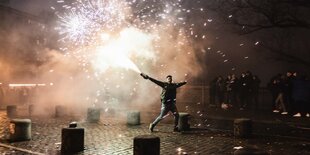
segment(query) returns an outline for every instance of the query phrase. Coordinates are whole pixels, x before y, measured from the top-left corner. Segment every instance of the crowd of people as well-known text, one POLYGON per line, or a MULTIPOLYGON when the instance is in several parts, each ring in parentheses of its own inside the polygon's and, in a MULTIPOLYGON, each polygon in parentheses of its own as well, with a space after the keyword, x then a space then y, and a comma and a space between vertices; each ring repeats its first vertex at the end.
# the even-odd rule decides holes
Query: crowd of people
POLYGON ((268 89, 270 90, 272 97, 272 104, 273 112, 277 113, 286 114, 292 115, 296 117, 304 116, 308 116, 309 118, 310 106, 310 81, 308 77, 302 75, 298 75, 298 73, 289 71, 285 73, 287 74, 277 74, 276 76, 272 77, 268 84, 268 89))
POLYGON ((216 77, 215 79, 210 82, 210 101, 211 105, 219 106, 225 109, 229 108, 230 107, 237 107, 241 110, 245 110, 244 109, 249 107, 250 106, 258 106, 258 93, 261 81, 260 80, 257 76, 252 74, 250 71, 245 71, 247 72, 242 73, 240 77, 238 77, 234 74, 230 74, 226 77, 224 78, 221 76, 216 77))
MULTIPOLYGON (((230 74, 226 77, 219 76, 210 82, 210 104, 220 108, 227 109, 233 107, 240 110, 249 109, 257 109, 259 104, 259 93, 260 85, 261 81, 258 76, 254 75, 249 71, 244 72, 238 77, 234 74, 230 74)), ((285 115, 289 114, 290 115, 298 117, 301 116, 309 116, 310 108, 310 83, 309 79, 305 76, 301 76, 294 72, 289 71, 285 74, 278 74, 270 79, 267 85, 272 97, 271 103, 273 112, 278 113, 285 115)))
POLYGON ((35 87, 15 87, 1 86, 0 84, 0 104, 14 104, 21 105, 31 103, 34 98, 36 93, 37 93, 37 88, 35 87))

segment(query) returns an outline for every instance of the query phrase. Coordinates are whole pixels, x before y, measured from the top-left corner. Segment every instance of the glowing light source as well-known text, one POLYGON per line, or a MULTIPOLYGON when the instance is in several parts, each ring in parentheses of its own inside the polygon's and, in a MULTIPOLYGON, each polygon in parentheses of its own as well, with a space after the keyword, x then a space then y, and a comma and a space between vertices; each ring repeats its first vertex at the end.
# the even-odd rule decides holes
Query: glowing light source
POLYGON ((46 86, 46 84, 9 84, 9 87, 29 87, 42 86, 46 86))
POLYGON ((101 72, 102 72, 111 67, 119 67, 123 68, 130 69, 138 73, 142 73, 141 72, 138 67, 133 62, 129 57, 136 55, 142 56, 146 58, 150 58, 154 57, 152 45, 152 41, 153 37, 142 32, 137 29, 133 28, 128 28, 121 31, 119 37, 118 37, 103 45, 96 48, 95 56, 93 60, 93 66, 101 72))
MULTIPOLYGON (((108 68, 115 67, 129 69, 139 73, 141 72, 135 62, 138 61, 141 66, 146 63, 141 61, 151 60, 155 63, 158 51, 162 49, 161 45, 166 45, 166 35, 170 38, 176 38, 180 43, 176 47, 182 47, 188 44, 187 37, 198 37, 196 30, 191 28, 187 31, 185 26, 190 23, 193 28, 195 24, 187 22, 185 14, 191 13, 193 10, 183 8, 181 0, 138 1, 112 0, 78 0, 68 3, 66 1, 58 0, 65 10, 55 12, 59 19, 57 29, 60 35, 60 40, 64 47, 60 49, 67 54, 77 59, 85 72, 91 72, 94 68, 95 72, 101 73, 105 72, 108 68), (175 31, 178 36, 173 35, 175 31), (165 30, 170 34, 167 34, 165 30)), ((189 59, 195 55, 187 50, 189 59)), ((207 22, 212 22, 212 19, 208 19, 203 26, 206 26, 207 22)), ((204 34, 201 39, 207 39, 204 34)), ((199 11, 204 12, 203 7, 199 11)), ((93 79, 89 75, 87 79, 93 79)), ((101 77, 97 75, 96 78, 101 77)))

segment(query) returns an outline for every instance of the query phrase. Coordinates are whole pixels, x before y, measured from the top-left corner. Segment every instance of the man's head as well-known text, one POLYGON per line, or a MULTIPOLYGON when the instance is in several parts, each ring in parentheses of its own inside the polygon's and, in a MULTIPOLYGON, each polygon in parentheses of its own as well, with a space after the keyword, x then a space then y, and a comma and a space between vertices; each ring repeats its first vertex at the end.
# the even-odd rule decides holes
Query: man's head
POLYGON ((172 83, 172 76, 171 75, 167 75, 166 78, 168 83, 172 83))
POLYGON ((293 72, 289 71, 287 71, 286 74, 287 77, 291 77, 293 74, 293 72))

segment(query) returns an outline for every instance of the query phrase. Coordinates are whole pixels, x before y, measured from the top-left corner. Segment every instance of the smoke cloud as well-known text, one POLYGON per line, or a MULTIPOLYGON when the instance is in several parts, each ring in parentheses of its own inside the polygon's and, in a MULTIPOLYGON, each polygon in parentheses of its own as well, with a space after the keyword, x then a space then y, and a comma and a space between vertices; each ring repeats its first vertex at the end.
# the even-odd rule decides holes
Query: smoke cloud
MULTIPOLYGON (((30 23, 31 30, 24 28, 11 28, 10 31, 1 32, 1 35, 10 36, 2 39, 1 42, 6 42, 0 52, 1 56, 0 63, 1 80, 10 83, 43 83, 47 86, 41 87, 31 88, 32 98, 29 102, 38 106, 37 113, 46 114, 50 114, 54 111, 45 112, 57 105, 64 105, 70 108, 73 113, 85 112, 85 108, 93 106, 101 108, 107 113, 111 110, 150 109, 150 105, 160 105, 159 97, 161 89, 149 81, 144 80, 138 73, 125 67, 112 65, 105 66, 103 70, 97 70, 100 63, 109 61, 105 55, 100 56, 96 55, 96 49, 88 47, 82 50, 62 51, 46 47, 39 39, 29 40, 32 37, 35 30, 30 23)), ((130 49, 127 54, 128 58, 138 67, 140 71, 150 76, 159 80, 165 81, 166 74, 172 75, 174 82, 179 82, 185 80, 189 80, 198 76, 203 71, 198 59, 202 52, 196 49, 195 43, 183 34, 186 33, 185 28, 175 26, 166 20, 162 20, 155 30, 146 32, 141 30, 140 34, 135 31, 131 31, 129 35, 133 35, 131 39, 137 41, 132 44, 135 49, 130 49), (143 39, 143 35, 150 37, 148 41, 143 39), (162 25, 166 25, 163 29, 162 25)), ((127 49, 131 47, 123 45, 127 49)))

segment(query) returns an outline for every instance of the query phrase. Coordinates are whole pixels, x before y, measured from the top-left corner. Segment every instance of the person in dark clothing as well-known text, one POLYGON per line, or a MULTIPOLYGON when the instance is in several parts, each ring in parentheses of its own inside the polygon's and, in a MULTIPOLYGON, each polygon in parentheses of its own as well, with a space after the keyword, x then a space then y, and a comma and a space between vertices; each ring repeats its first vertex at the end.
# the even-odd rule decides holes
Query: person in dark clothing
POLYGON ((225 103, 231 105, 231 98, 232 94, 231 91, 232 89, 230 83, 231 77, 230 73, 225 80, 225 88, 226 86, 225 91, 225 103))
POLYGON ((216 85, 216 94, 218 102, 218 107, 220 107, 224 104, 225 94, 226 85, 225 81, 222 76, 220 76, 217 78, 216 85))
POLYGON ((267 86, 271 93, 272 97, 272 101, 271 103, 273 112, 274 112, 278 113, 279 111, 279 110, 276 104, 276 100, 280 91, 279 85, 280 81, 281 74, 277 74, 276 76, 272 77, 267 85, 267 86))
POLYGON ((293 73, 289 71, 287 71, 286 76, 286 77, 283 82, 284 82, 284 92, 283 96, 284 102, 288 112, 291 114, 292 114, 292 106, 293 102, 292 95, 292 83, 294 79, 293 73))
POLYGON ((252 97, 254 105, 254 107, 255 111, 258 107, 259 101, 258 102, 259 94, 259 89, 261 80, 257 77, 259 76, 254 75, 253 77, 252 86, 252 97))
POLYGON ((167 82, 157 81, 159 80, 154 79, 143 73, 139 74, 145 79, 148 79, 156 84, 162 88, 161 99, 161 111, 160 115, 156 118, 154 122, 150 124, 149 129, 152 133, 154 128, 166 115, 170 111, 173 113, 174 117, 174 131, 179 131, 178 127, 178 123, 179 115, 176 105, 176 89, 186 84, 186 82, 176 83, 172 83, 172 76, 170 75, 167 76, 167 82))
POLYGON ((248 105, 249 109, 251 107, 253 107, 253 100, 254 102, 253 97, 253 83, 254 79, 253 81, 253 76, 252 72, 248 71, 246 71, 246 78, 247 90, 248 96, 246 97, 246 101, 248 105))
POLYGON ((278 83, 279 91, 277 98, 275 102, 276 102, 276 106, 278 107, 279 111, 282 111, 281 114, 288 114, 286 105, 288 105, 285 102, 285 97, 284 97, 286 89, 285 80, 286 82, 286 76, 284 75, 282 75, 279 80, 279 85, 278 83))
POLYGON ((239 81, 239 89, 240 87, 239 91, 240 105, 240 110, 244 110, 245 107, 249 104, 251 104, 250 100, 250 96, 252 91, 250 85, 251 87, 252 79, 252 75, 248 73, 242 73, 239 81))
POLYGON ((233 106, 237 106, 237 97, 238 85, 237 81, 238 82, 236 77, 235 74, 232 74, 228 76, 226 82, 226 92, 227 90, 226 103, 228 104, 232 107, 233 106))
POLYGON ((303 116, 306 116, 307 113, 310 113, 310 81, 308 80, 304 77, 300 77, 295 79, 292 81, 292 99, 294 103, 294 109, 293 114, 298 113, 300 113, 302 117, 303 116))

